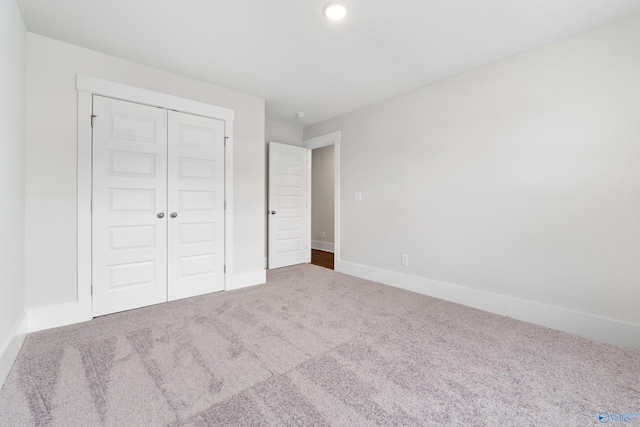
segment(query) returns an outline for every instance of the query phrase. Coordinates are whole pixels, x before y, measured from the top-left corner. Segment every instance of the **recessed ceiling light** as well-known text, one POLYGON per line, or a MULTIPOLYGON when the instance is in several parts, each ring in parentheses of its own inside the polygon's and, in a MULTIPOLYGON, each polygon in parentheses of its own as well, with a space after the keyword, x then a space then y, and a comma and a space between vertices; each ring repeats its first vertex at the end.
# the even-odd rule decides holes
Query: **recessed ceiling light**
POLYGON ((324 7, 324 13, 327 18, 337 21, 342 19, 346 16, 347 12, 346 7, 340 4, 331 3, 324 7))
POLYGON ((296 114, 296 118, 298 119, 301 119, 305 117, 305 112, 299 112, 296 114))

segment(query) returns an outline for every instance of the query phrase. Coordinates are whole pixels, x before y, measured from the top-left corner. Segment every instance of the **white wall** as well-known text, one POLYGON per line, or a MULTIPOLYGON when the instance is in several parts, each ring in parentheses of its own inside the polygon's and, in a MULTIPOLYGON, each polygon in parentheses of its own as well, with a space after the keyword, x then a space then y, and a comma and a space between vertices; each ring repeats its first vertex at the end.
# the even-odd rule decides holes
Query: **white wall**
POLYGON ((334 174, 335 170, 334 167, 335 145, 330 145, 312 150, 312 241, 317 241, 327 243, 334 243, 334 174), (321 236, 324 231, 325 237, 321 236))
POLYGON ((279 122, 271 120, 265 120, 265 141, 268 142, 272 141, 290 145, 301 146, 303 137, 303 129, 301 126, 297 126, 286 123, 279 122))
MULTIPOLYGON (((437 287, 446 296, 449 289, 535 307, 559 307, 563 313, 582 312, 599 321, 620 321, 620 328, 640 332, 640 54, 640 14, 593 31, 473 70, 305 129, 304 139, 337 130, 342 131, 341 166, 341 257, 359 272, 376 266, 381 277, 389 272, 408 274, 418 290, 437 287), (409 254, 410 266, 401 266, 401 254, 409 254), (363 202, 353 202, 354 191, 362 191, 363 202)), ((640 333, 631 339, 640 348, 640 333)), ((509 312, 496 304, 496 312, 509 312)))
POLYGON ((14 0, 0 0, 0 75, 0 388, 19 346, 13 350, 14 335, 23 316, 25 305, 24 254, 25 177, 25 122, 27 34, 18 8, 14 0))
POLYGON ((264 199, 264 100, 259 98, 50 39, 30 33, 28 37, 27 96, 26 260, 27 307, 32 308, 76 301, 76 272, 77 124, 77 95, 75 81, 77 73, 229 108, 235 110, 234 139, 234 274, 263 273, 264 199))

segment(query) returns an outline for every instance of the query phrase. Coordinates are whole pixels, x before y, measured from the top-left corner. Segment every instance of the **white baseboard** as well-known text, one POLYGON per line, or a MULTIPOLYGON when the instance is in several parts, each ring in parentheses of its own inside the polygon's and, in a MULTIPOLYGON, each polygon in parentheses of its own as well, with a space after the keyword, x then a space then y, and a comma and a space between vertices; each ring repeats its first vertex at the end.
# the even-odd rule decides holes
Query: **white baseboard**
POLYGON ((2 345, 0 348, 0 389, 5 381, 18 355, 28 331, 28 317, 26 311, 17 323, 12 332, 2 345))
POLYGON ((322 241, 312 240, 311 245, 312 249, 320 250, 328 252, 334 253, 334 243, 332 242, 328 242, 322 241))
POLYGON ((93 317, 92 313, 91 300, 86 303, 82 303, 76 302, 30 309, 28 312, 28 332, 32 332, 79 323, 91 320, 93 317))
POLYGON ((262 269, 257 271, 246 273, 242 273, 230 275, 227 279, 225 289, 228 291, 247 287, 266 283, 266 270, 262 269))
POLYGON ((557 307, 451 284, 358 264, 338 260, 334 263, 336 271, 358 277, 468 306, 489 312, 575 334, 584 337, 628 348, 640 349, 640 325, 632 324, 557 307))
MULTIPOLYGON (((93 318, 92 309, 90 299, 84 303, 75 302, 37 308, 29 310, 27 314, 28 320, 28 333, 89 321, 93 318)), ((225 290, 232 290, 264 283, 266 282, 266 274, 265 270, 260 270, 255 272, 236 274, 227 278, 226 286, 225 290)))

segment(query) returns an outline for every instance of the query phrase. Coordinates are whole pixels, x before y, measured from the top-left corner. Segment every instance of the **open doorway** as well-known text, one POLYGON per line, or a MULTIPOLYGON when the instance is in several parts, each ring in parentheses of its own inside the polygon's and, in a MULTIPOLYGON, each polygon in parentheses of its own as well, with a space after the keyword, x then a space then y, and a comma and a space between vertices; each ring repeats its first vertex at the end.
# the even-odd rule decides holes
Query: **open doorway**
POLYGON ((339 152, 340 132, 336 132, 303 141, 303 146, 312 150, 311 155, 312 160, 311 177, 312 199, 311 208, 311 263, 320 266, 333 269, 339 260, 338 250, 339 246, 339 152))
POLYGON ((311 263, 334 270, 334 194, 335 182, 334 178, 335 168, 335 145, 322 146, 311 151, 312 163, 312 180, 311 245, 311 263))

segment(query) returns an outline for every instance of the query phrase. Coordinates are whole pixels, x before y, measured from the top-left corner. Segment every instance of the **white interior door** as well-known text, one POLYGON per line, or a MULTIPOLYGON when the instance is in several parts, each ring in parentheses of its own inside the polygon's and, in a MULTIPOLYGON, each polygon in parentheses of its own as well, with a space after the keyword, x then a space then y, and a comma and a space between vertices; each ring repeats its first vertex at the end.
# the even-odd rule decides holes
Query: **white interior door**
POLYGON ((225 125, 224 121, 170 111, 168 130, 168 213, 168 299, 172 300, 194 296, 224 289, 224 199, 224 165, 225 125))
POLYGON ((310 222, 311 149, 270 142, 269 149, 268 242, 268 265, 269 269, 310 262, 310 241, 311 237, 310 222))
POLYGON ((97 316, 167 301, 166 271, 167 231, 167 111, 160 109, 112 99, 94 96, 93 110, 94 118, 93 122, 92 257, 93 315, 97 316))

